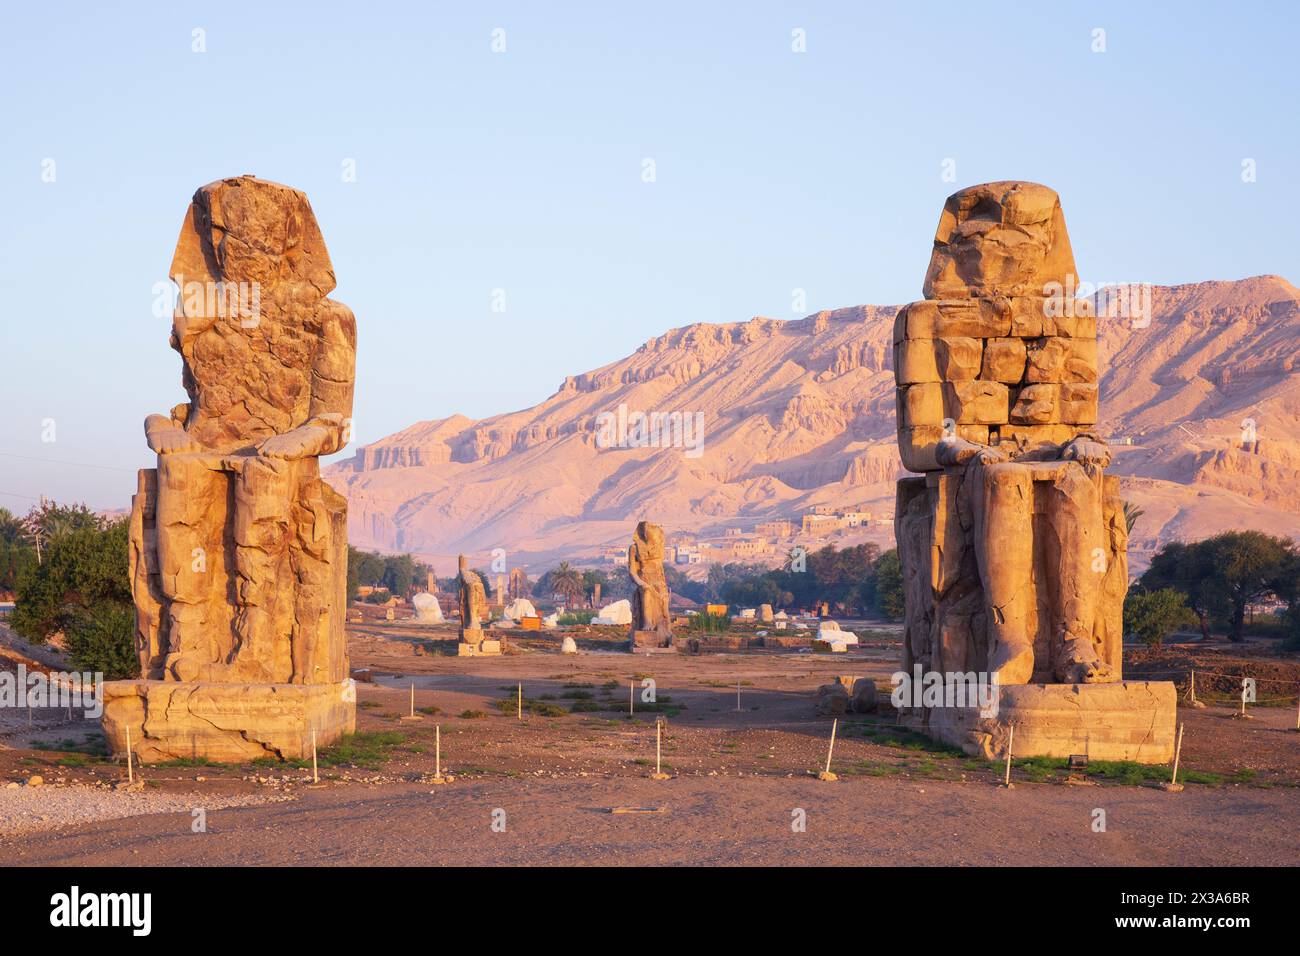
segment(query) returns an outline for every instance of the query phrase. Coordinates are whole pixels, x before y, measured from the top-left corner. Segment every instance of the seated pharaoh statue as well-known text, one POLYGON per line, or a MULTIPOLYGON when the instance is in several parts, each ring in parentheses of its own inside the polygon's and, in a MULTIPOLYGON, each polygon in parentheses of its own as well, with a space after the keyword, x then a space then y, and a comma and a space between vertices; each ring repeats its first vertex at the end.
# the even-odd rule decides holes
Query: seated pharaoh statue
POLYGON ((308 199, 295 189, 245 176, 219 181, 197 190, 183 223, 169 275, 179 287, 170 344, 182 356, 182 384, 190 401, 145 419, 147 443, 158 456, 156 469, 142 470, 131 513, 130 566, 137 613, 137 646, 143 680, 112 687, 104 718, 113 743, 124 745, 124 724, 134 723, 137 752, 226 759, 267 750, 285 756, 302 752, 309 730, 322 745, 348 728, 352 707, 345 637, 347 549, 345 500, 320 478, 318 456, 340 450, 347 440, 352 410, 356 334, 354 316, 346 306, 327 297, 335 284, 332 264, 308 199), (262 709, 269 688, 282 688, 262 709))
MULTIPOLYGON (((1117 684, 1122 695, 1122 608, 1127 586, 1127 531, 1117 478, 1105 474, 1111 453, 1095 429, 1099 414, 1096 321, 1091 301, 1065 297, 1076 285, 1074 259, 1057 193, 1044 186, 1022 182, 998 182, 964 189, 946 200, 923 289, 925 299, 901 308, 895 321, 894 344, 899 448, 906 469, 925 475, 899 481, 894 527, 906 590, 904 669, 907 673, 981 673, 993 686, 1117 684)), ((926 705, 909 709, 930 730, 949 721, 926 705)), ((969 727, 948 728, 939 734, 967 746, 969 727)))

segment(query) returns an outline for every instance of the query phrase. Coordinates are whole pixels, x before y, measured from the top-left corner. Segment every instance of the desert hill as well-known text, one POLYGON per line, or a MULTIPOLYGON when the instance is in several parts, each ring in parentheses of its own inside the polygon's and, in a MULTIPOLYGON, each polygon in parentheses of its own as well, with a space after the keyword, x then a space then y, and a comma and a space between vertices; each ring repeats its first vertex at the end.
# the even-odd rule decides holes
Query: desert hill
MULTIPOLYGON (((495 548, 505 548, 511 564, 539 571, 559 558, 595 562, 605 547, 625 547, 635 520, 655 519, 669 531, 722 539, 728 529, 750 532, 759 521, 799 517, 818 505, 870 513, 873 520, 798 544, 892 542, 893 483, 901 472, 894 440, 894 388, 890 346, 895 306, 856 306, 785 321, 758 317, 743 323, 690 325, 652 339, 626 359, 565 380, 553 395, 532 408, 479 420, 458 416, 417 423, 358 451, 326 472, 349 501, 350 538, 357 547, 417 552, 448 573, 459 551, 484 559, 495 548), (634 447, 637 412, 683 413, 670 435, 680 447, 634 447), (691 425, 702 420, 702 445, 691 425)), ((1124 496, 1145 510, 1131 542, 1136 567, 1165 539, 1199 537, 1231 527, 1300 535, 1300 292, 1278 276, 1153 288, 1149 324, 1121 319, 1099 320, 1102 431, 1117 447, 1113 470, 1124 477, 1124 496)), ((778 552, 793 542, 772 540, 778 552)))

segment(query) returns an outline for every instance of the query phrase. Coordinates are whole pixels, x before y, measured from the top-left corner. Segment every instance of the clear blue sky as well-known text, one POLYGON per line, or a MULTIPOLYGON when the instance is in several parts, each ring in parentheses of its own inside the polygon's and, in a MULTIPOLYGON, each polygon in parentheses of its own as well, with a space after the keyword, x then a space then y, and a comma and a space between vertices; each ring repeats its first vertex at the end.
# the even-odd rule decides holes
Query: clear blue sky
POLYGON ((36 495, 125 508, 137 467, 150 464, 140 421, 182 400, 179 357, 167 347, 169 321, 152 315, 153 285, 165 276, 187 201, 198 185, 248 172, 307 191, 334 259, 339 297, 358 315, 357 440, 369 442, 415 421, 459 412, 478 417, 535 404, 569 374, 604 365, 674 325, 791 316, 792 289, 806 289, 808 310, 916 299, 943 197, 965 184, 1016 177, 1044 182, 1060 191, 1084 279, 1171 283, 1277 272, 1300 282, 1294 225, 1300 202, 1300 87, 1295 3, 654 3, 31 3, 7 6, 0 24, 0 294, 0 505, 24 512, 36 495), (1242 183, 1242 159, 1256 160, 1257 182, 1242 183), (490 311, 495 288, 506 290, 506 313, 490 311), (791 51, 794 29, 806 30, 806 53, 791 51), (192 53, 193 29, 205 30, 206 53, 192 53), (343 160, 356 160, 356 182, 342 182, 343 160), (1105 29, 1105 53, 1092 53, 1094 28, 1105 29), (55 420, 55 443, 41 442, 43 420, 55 420), (492 52, 493 29, 505 30, 506 52, 492 52), (641 181, 645 158, 654 159, 657 182, 641 181), (55 182, 41 182, 44 160, 54 159, 55 182), (944 159, 955 161, 955 183, 941 179, 944 159))

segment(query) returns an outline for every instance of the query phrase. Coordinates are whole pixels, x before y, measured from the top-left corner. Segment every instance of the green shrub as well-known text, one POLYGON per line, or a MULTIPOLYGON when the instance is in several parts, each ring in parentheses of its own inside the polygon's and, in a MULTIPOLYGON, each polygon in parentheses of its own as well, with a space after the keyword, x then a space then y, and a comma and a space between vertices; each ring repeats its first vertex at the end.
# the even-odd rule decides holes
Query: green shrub
POLYGON ((726 632, 730 625, 730 621, 726 613, 716 614, 705 611, 690 616, 688 628, 691 632, 709 634, 721 634, 726 632))
POLYGON ((77 670, 102 673, 106 679, 125 679, 140 676, 140 666, 135 647, 135 614, 133 606, 115 602, 105 602, 88 608, 78 609, 68 620, 65 632, 70 661, 77 670))

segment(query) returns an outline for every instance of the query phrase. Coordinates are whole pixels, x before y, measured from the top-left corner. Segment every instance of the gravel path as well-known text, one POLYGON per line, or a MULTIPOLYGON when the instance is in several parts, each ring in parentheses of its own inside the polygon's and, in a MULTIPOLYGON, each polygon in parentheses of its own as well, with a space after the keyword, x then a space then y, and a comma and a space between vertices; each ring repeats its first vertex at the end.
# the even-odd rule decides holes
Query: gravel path
POLYGON ((209 810, 240 806, 250 806, 286 800, 285 796, 255 794, 221 796, 140 791, 132 792, 99 787, 44 785, 0 789, 0 837, 4 837, 149 814, 188 812, 197 805, 209 810))
POLYGON ((984 783, 918 783, 890 778, 851 778, 830 785, 811 778, 745 778, 686 777, 665 781, 626 778, 529 781, 524 778, 458 779, 445 787, 405 784, 372 788, 353 784, 303 791, 290 803, 232 809, 209 815, 206 834, 192 835, 187 817, 140 816, 70 829, 51 839, 0 839, 0 862, 27 865, 281 865, 724 865, 1177 865, 1292 866, 1300 856, 1297 800, 1292 789, 1191 788, 1177 795, 1142 787, 1078 787, 1020 784, 1011 792, 984 783), (1093 830, 1096 808, 1106 810, 1106 833, 1093 830), (806 830, 792 829, 795 809, 806 811, 806 830), (650 813, 610 813, 615 806, 663 810, 650 813))

